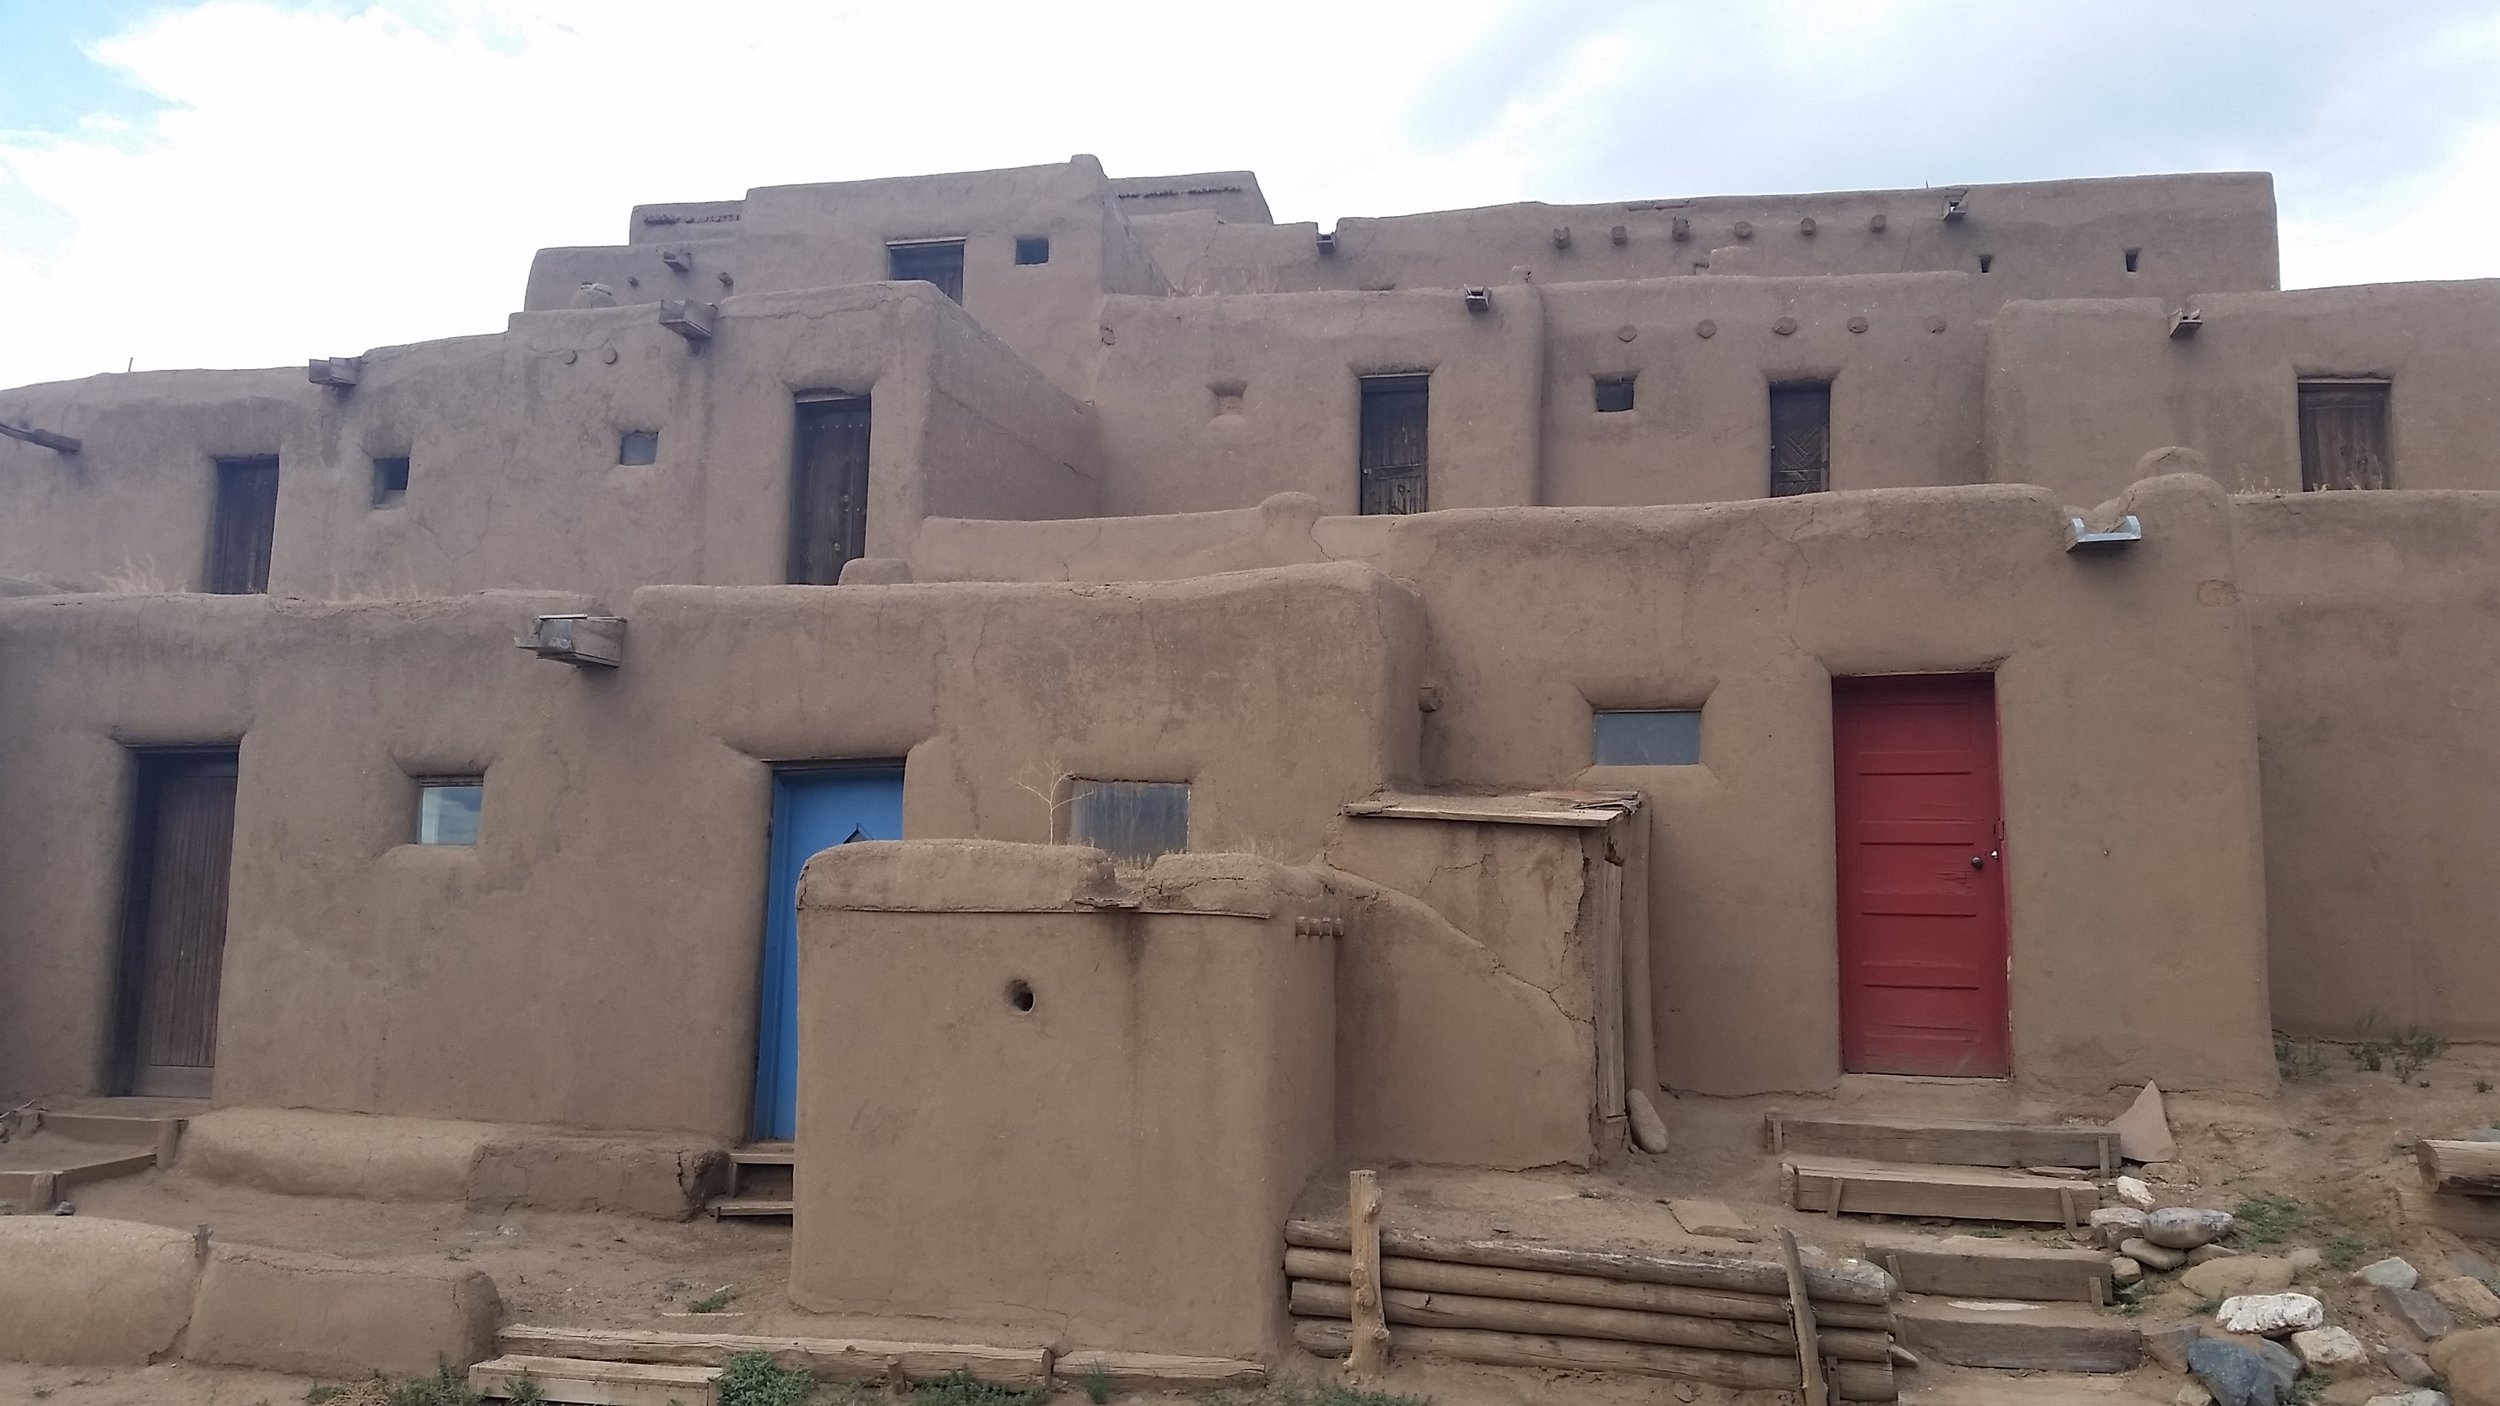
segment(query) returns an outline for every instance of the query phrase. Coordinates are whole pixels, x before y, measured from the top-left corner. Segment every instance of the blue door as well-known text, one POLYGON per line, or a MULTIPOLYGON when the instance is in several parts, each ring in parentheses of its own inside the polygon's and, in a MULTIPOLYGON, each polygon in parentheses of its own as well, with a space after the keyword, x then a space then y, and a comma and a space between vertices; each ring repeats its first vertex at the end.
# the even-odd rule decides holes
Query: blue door
POLYGON ((898 766, 784 769, 775 774, 771 823, 767 921, 765 927, 752 1127, 757 1141, 788 1141, 794 1134, 797 1057, 796 948, 796 899, 800 873, 807 859, 822 850, 857 840, 901 839, 903 770, 898 766))

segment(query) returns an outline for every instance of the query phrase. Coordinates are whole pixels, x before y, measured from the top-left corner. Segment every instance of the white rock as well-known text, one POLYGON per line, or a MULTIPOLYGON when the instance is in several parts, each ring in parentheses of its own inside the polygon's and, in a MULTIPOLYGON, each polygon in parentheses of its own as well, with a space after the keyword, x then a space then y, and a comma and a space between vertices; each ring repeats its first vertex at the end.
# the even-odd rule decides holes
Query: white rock
POLYGON ((2363 1363, 2368 1359, 2364 1345, 2351 1333, 2340 1327, 2321 1327, 2292 1334, 2291 1344, 2310 1372, 2324 1374, 2332 1369, 2363 1363))
POLYGON ((2090 1212, 2089 1223, 2094 1238, 2102 1247, 2114 1249, 2126 1239, 2141 1237, 2147 1218, 2145 1211, 2130 1207, 2101 1207, 2090 1212))
POLYGON ((2230 1297, 2223 1302, 2216 1314, 2217 1321, 2226 1331, 2275 1336, 2321 1327, 2324 1321, 2324 1306, 2318 1299, 2304 1293, 2284 1292, 2230 1297))
POLYGON ((2218 1240, 2232 1228, 2233 1218, 2229 1213, 2218 1210, 2186 1207, 2172 1207, 2152 1211, 2148 1214, 2143 1238, 2156 1245, 2183 1251, 2195 1249, 2218 1240))
POLYGON ((2381 1395, 2368 1398, 2364 1406, 2451 1406, 2450 1397, 2441 1391, 2424 1389, 2391 1395, 2381 1395))
POLYGON ((2173 1399, 2173 1406, 2215 1406, 2215 1399, 2207 1389, 2198 1383, 2191 1382, 2181 1387, 2173 1399))
POLYGON ((2114 1180, 2114 1192, 2121 1202, 2136 1209, 2148 1211, 2155 1205, 2155 1197, 2149 1186, 2143 1181, 2133 1177, 2121 1175, 2114 1180))
POLYGON ((2352 1281, 2382 1288, 2414 1289, 2419 1281, 2419 1274, 2415 1267, 2401 1257, 2389 1257, 2364 1266, 2352 1273, 2352 1281))

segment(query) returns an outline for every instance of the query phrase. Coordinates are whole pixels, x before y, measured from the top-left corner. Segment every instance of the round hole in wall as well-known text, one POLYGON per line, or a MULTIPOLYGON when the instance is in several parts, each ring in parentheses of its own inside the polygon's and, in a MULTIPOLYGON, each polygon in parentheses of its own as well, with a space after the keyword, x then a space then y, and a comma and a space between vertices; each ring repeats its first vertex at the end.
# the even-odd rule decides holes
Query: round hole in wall
POLYGON ((1023 979, 1019 978, 1009 981, 1005 992, 1007 1001, 1013 1009, 1019 1013, 1030 1013, 1035 1007, 1035 995, 1029 983, 1023 979))

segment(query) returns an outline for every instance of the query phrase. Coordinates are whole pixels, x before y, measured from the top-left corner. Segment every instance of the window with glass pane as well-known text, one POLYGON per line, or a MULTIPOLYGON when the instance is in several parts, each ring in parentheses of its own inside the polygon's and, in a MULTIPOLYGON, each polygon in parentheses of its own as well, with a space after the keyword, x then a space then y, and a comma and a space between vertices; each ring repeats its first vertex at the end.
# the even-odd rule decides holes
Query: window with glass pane
POLYGON ((1697 765, 1700 761, 1700 712, 1696 710, 1615 710, 1594 713, 1593 759, 1594 765, 1625 766, 1658 766, 1697 765))
POLYGON ((444 778, 419 781, 418 843, 424 845, 476 845, 482 804, 483 786, 481 778, 444 778))
POLYGON ((1068 818, 1068 842, 1102 849, 1120 863, 1143 865, 1164 854, 1187 850, 1190 786, 1186 783, 1133 782, 1074 779, 1071 784, 1068 818))

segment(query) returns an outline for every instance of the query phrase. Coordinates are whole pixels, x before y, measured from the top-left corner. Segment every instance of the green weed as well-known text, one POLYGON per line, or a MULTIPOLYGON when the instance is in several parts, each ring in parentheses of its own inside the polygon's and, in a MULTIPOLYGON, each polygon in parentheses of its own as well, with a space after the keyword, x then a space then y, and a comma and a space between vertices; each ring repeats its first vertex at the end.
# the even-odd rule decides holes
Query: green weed
POLYGON ((2286 1082, 2314 1082, 2324 1078, 2328 1070, 2328 1062, 2319 1042, 2314 1039, 2295 1040, 2281 1032, 2275 1032, 2273 1039, 2274 1053, 2280 1075, 2286 1082))
POLYGON ((1089 1367, 1079 1380, 1080 1390, 1094 1406, 1105 1406, 1112 1396, 1112 1386, 1109 1376, 1098 1361, 1089 1367))
POLYGON ((2322 1258, 2329 1267, 2339 1270, 2347 1270, 2357 1265, 2367 1250, 2361 1241, 2349 1235, 2338 1235, 2328 1241, 2322 1252, 2322 1258))
POLYGON ((810 1373, 803 1369, 779 1367, 763 1353, 740 1353, 728 1358, 716 1383, 718 1406, 805 1406, 816 1385, 810 1373))
POLYGON ((720 1312, 737 1297, 737 1291, 728 1285, 687 1303, 689 1313, 708 1314, 720 1312))
MULTIPOLYGON (((978 1381, 967 1372, 959 1370, 944 1378, 920 1384, 911 1395, 912 1406, 1045 1406, 1049 1393, 1039 1388, 1019 1391, 978 1381)), ((730 1406, 725 1398, 722 1406, 730 1406)))
POLYGON ((2231 1238, 2248 1245, 2261 1246, 2277 1244, 2311 1224, 2309 1211, 2294 1198, 2268 1193, 2244 1199, 2233 1210, 2234 1222, 2231 1238))

